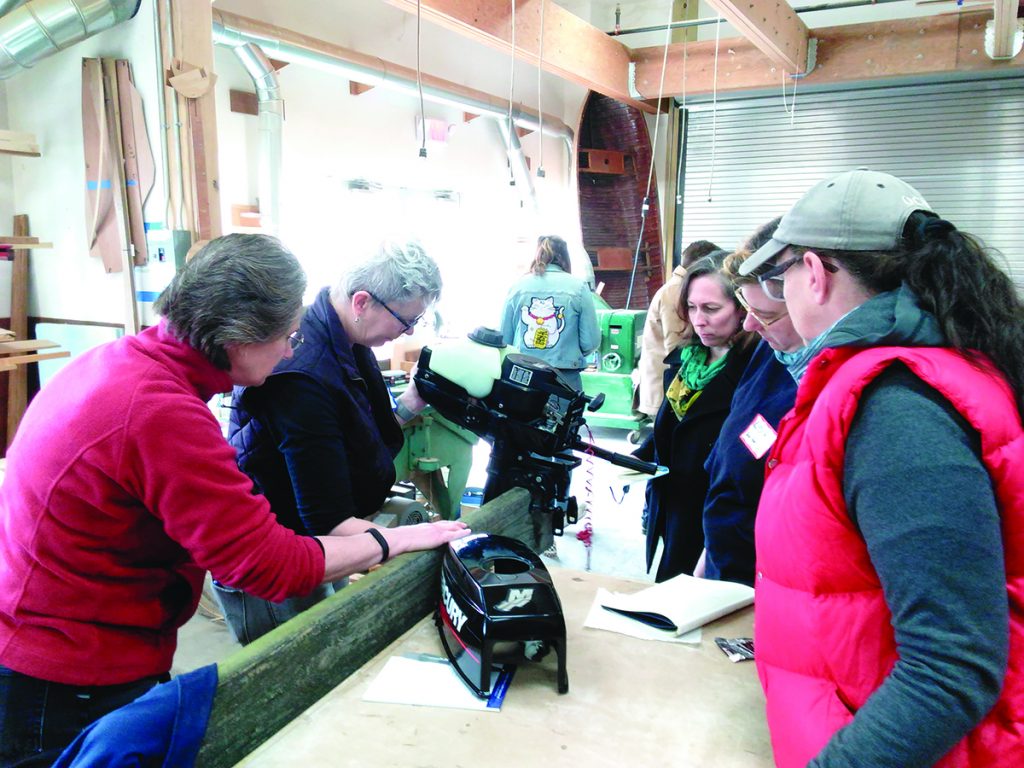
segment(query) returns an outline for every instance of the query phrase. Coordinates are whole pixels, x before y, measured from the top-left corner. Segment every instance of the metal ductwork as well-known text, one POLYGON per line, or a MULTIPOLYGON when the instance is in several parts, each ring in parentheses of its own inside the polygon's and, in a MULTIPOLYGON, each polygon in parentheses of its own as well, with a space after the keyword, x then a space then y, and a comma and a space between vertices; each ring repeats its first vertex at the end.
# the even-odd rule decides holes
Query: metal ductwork
POLYGON ((12 9, 0 19, 0 79, 6 79, 30 67, 43 58, 134 17, 141 4, 141 0, 31 0, 19 5, 17 0, 8 0, 2 5, 12 9))
POLYGON ((254 82, 258 99, 259 132, 259 203, 261 228, 273 235, 278 234, 280 203, 280 170, 282 166, 282 127, 284 116, 284 102, 280 96, 280 89, 276 71, 260 47, 251 42, 234 48, 235 53, 254 82))
POLYGON ((516 185, 522 204, 534 212, 538 211, 536 197, 530 174, 518 135, 515 130, 511 129, 510 123, 507 118, 495 120, 506 148, 512 176, 512 181, 516 185))
MULTIPOLYGON (((396 90, 417 98, 419 94, 416 80, 387 70, 384 66, 377 67, 344 59, 230 25, 227 14, 214 12, 213 37, 216 44, 231 47, 254 43, 270 56, 281 61, 314 67, 368 85, 396 90)), ((508 120, 508 111, 485 100, 424 82, 422 86, 424 100, 458 107, 466 111, 504 121, 508 120)), ((512 115, 514 124, 531 131, 541 131, 547 135, 560 138, 565 142, 571 164, 573 135, 571 129, 561 123, 543 122, 535 115, 514 108, 512 115)))

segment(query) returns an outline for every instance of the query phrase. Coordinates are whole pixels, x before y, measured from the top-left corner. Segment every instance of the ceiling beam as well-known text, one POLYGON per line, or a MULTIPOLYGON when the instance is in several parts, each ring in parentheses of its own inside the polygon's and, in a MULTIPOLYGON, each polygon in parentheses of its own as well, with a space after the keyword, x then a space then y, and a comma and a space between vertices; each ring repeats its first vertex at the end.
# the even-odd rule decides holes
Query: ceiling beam
POLYGON ((711 5, 776 66, 789 73, 805 73, 807 66, 808 28, 785 0, 707 0, 711 5))
POLYGON ((1017 19, 1017 11, 1020 0, 994 0, 994 30, 992 57, 996 59, 1008 59, 1013 57, 1013 47, 1014 37, 1018 28, 1017 19))
MULTIPOLYGON (((656 113, 656 107, 631 97, 629 87, 629 71, 630 53, 626 46, 549 0, 516 0, 515 33, 515 57, 536 67, 540 62, 544 71, 635 107, 645 112, 656 113), (543 51, 540 45, 541 13, 543 4, 544 30, 543 51)), ((451 30, 499 51, 509 52, 512 38, 511 7, 509 0, 421 0, 421 13, 424 20, 451 30)), ((388 4, 413 15, 417 13, 417 0, 383 0, 388 4)))
MULTIPOLYGON (((269 40, 280 41, 345 62, 354 63, 362 68, 377 71, 382 81, 394 79, 416 82, 416 70, 395 63, 263 21, 220 10, 213 10, 213 19, 223 26, 269 40)), ((461 96, 471 102, 476 101, 490 106, 497 112, 504 113, 508 108, 508 96, 499 96, 465 86, 461 84, 423 73, 421 79, 422 84, 450 93, 455 101, 461 96)), ((515 108, 525 116, 538 118, 547 126, 557 127, 569 131, 568 127, 560 118, 549 113, 538 114, 516 101, 515 108)), ((356 84, 362 87, 355 89, 363 92, 368 84, 356 84)))
MULTIPOLYGON (((815 68, 799 81, 800 85, 826 85, 902 77, 1005 70, 1024 70, 1024 55, 1012 60, 994 61, 985 54, 984 33, 990 10, 975 12, 815 29, 812 34, 818 41, 815 68)), ((771 62, 745 38, 730 38, 719 43, 717 88, 719 92, 765 89, 781 89, 784 79, 783 68, 771 62)), ((665 78, 664 96, 710 94, 715 86, 715 41, 675 44, 670 47, 665 78), (684 49, 686 57, 684 90, 684 49)), ((636 64, 636 87, 644 99, 657 97, 664 48, 656 46, 633 51, 636 64)), ((785 76, 786 87, 790 88, 794 81, 785 76)))

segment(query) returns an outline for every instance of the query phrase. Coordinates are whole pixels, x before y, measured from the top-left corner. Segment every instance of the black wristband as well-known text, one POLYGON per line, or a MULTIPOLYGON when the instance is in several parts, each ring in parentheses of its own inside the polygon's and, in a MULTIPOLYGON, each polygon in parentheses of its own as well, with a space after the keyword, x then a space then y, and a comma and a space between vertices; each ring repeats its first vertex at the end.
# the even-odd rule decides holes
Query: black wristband
POLYGON ((390 555, 389 546, 384 536, 375 528, 371 528, 366 530, 377 542, 380 546, 382 551, 382 557, 380 563, 383 563, 387 561, 390 555))

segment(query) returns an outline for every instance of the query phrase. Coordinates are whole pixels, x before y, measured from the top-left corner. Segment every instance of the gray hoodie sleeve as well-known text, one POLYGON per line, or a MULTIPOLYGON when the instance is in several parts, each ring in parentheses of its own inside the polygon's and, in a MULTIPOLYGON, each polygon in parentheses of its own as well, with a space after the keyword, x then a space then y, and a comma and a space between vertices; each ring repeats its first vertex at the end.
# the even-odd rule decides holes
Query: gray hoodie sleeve
POLYGON ((844 489, 847 508, 864 537, 891 612, 899 658, 890 675, 857 713, 853 722, 835 735, 823 751, 808 765, 817 768, 912 767, 933 765, 982 719, 998 698, 1007 666, 1009 622, 1000 521, 988 473, 980 459, 978 435, 943 397, 899 363, 884 373, 864 392, 847 444, 844 489))

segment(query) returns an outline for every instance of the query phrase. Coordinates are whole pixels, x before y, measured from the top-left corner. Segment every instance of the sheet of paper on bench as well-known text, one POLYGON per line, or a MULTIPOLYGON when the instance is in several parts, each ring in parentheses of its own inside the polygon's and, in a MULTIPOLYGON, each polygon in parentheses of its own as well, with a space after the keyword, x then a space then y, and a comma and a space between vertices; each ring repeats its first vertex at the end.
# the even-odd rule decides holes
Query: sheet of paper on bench
POLYGON ((367 701, 490 711, 499 710, 488 706, 489 702, 474 695, 459 677, 448 661, 422 661, 399 656, 392 656, 387 661, 383 669, 370 684, 362 698, 367 701))
POLYGON ((697 629, 680 635, 655 628, 619 613, 605 609, 602 604, 606 600, 614 599, 616 594, 602 588, 598 588, 596 595, 584 624, 588 628, 604 630, 644 640, 691 644, 700 645, 702 638, 701 630, 697 629))
POLYGON ((601 603, 604 608, 657 628, 661 631, 675 635, 683 634, 752 603, 755 590, 745 585, 715 580, 695 578, 687 575, 681 575, 633 594, 612 594, 601 603))

